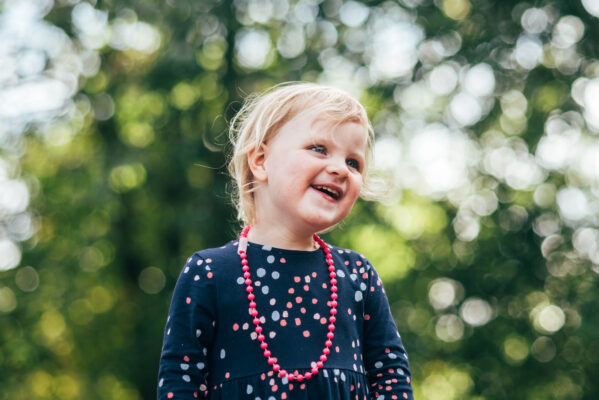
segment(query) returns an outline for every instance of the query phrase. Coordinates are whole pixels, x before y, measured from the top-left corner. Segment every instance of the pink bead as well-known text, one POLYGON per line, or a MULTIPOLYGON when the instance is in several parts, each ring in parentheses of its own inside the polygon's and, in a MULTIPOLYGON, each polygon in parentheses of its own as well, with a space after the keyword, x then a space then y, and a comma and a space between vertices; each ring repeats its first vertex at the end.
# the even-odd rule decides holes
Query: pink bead
POLYGON ((252 301, 253 300, 255 299, 255 295, 251 293, 248 295, 248 300, 252 301))
POLYGON ((253 301, 251 301, 249 305, 251 309, 252 308, 256 308, 256 303, 253 301))
MULTIPOLYGON (((257 338, 260 342, 263 342, 265 340, 265 336, 263 334, 259 334, 257 338)), ((265 344, 264 342, 263 344, 265 344)))
POLYGON ((260 320, 258 318, 254 318, 253 320, 253 324, 256 325, 260 324, 260 320))
POLYGON ((338 289, 337 286, 331 286, 330 288, 331 292, 337 292, 338 289))
POLYGON ((297 375, 296 378, 297 381, 299 382, 303 381, 304 377, 303 375, 297 375))
POLYGON ((251 316, 256 317, 258 315, 258 311, 256 309, 252 309, 250 313, 251 316))
POLYGON ((339 296, 335 293, 332 293, 331 295, 331 299, 336 300, 338 297, 339 296))
POLYGON ((248 265, 248 263, 247 259, 243 258, 245 259, 242 259, 241 263, 243 264, 241 265, 248 265))
POLYGON ((286 370, 281 370, 278 375, 279 377, 283 377, 287 376, 287 374, 286 370))
POLYGON ((274 358, 270 357, 269 357, 267 361, 269 365, 272 365, 276 363, 276 360, 274 358))
POLYGON ((330 259, 332 259, 332 255, 331 255, 329 250, 328 252, 328 249, 325 251, 326 255, 327 256, 325 256, 327 260, 330 259))
POLYGON ((266 358, 269 358, 271 354, 272 353, 268 350, 264 350, 264 352, 263 353, 266 358))
POLYGON ((280 369, 280 365, 278 364, 274 364, 272 368, 274 372, 278 372, 280 369))
POLYGON ((317 367, 317 368, 321 369, 319 368, 323 368, 323 361, 317 361, 316 363, 317 367))
POLYGON ((331 340, 327 340, 325 343, 325 345, 327 348, 332 346, 332 342, 331 340))
POLYGON ((335 279, 331 279, 330 282, 331 285, 335 285, 337 284, 337 280, 335 279))
POLYGON ((247 265, 242 267, 242 271, 247 272, 249 271, 249 267, 247 265))
POLYGON ((336 317, 334 316, 330 316, 329 318, 329 322, 332 324, 334 324, 336 321, 336 317))
POLYGON ((262 327, 258 325, 258 326, 255 327, 255 331, 258 333, 261 333, 263 329, 262 327))
POLYGON ((266 350, 268 346, 268 344, 264 341, 262 341, 260 345, 260 346, 262 350, 266 350))
MULTIPOLYGON (((327 358, 328 357, 324 354, 323 353, 320 357, 321 364, 325 362, 326 362, 327 358)), ((326 350, 328 350, 327 348, 326 350)))
POLYGON ((318 368, 312 368, 311 371, 312 375, 316 375, 318 372, 318 368))
POLYGON ((294 380, 295 380, 295 375, 289 374, 287 377, 290 382, 294 380))
POLYGON ((337 310, 336 308, 332 308, 331 310, 330 308, 330 313, 331 315, 335 315, 337 314, 337 310))
POLYGON ((333 307, 337 307, 337 302, 336 300, 332 300, 330 303, 330 306, 333 307))
POLYGON ((328 330, 332 332, 333 331, 335 330, 335 325, 333 324, 329 324, 328 326, 328 330))
POLYGON ((323 355, 325 355, 325 356, 330 354, 330 349, 327 347, 323 349, 323 355))
POLYGON ((252 280, 248 278, 248 279, 245 280, 245 284, 249 286, 250 285, 252 284, 252 280))
POLYGON ((248 279, 248 277, 249 279, 251 275, 250 273, 246 271, 245 273, 244 271, 244 278, 248 279))
POLYGON ((330 265, 328 268, 328 269, 330 272, 334 272, 335 270, 335 269, 334 265, 330 265))
POLYGON ((304 374, 304 378, 306 379, 310 379, 312 377, 312 373, 311 372, 307 372, 304 374))
POLYGON ((253 287, 251 286, 247 286, 246 289, 247 292, 250 293, 253 291, 253 287))
POLYGON ((246 251, 242 251, 241 253, 240 251, 240 258, 245 259, 247 258, 247 256, 245 252, 246 251))
POLYGON ((334 265, 334 261, 331 259, 329 259, 326 261, 329 266, 333 266, 334 265))

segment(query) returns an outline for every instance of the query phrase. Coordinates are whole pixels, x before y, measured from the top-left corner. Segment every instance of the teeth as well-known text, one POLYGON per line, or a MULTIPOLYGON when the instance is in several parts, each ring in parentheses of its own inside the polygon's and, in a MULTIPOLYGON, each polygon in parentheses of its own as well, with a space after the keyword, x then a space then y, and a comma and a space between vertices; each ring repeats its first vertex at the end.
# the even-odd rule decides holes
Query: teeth
POLYGON ((322 190, 329 193, 334 197, 338 197, 339 196, 339 192, 333 189, 323 186, 315 185, 314 187, 319 190, 322 190))

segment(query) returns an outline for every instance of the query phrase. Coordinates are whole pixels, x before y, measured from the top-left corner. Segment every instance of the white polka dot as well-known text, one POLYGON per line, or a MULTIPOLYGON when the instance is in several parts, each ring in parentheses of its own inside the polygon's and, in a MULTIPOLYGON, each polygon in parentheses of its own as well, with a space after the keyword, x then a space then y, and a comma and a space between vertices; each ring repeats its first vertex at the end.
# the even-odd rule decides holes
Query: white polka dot
POLYGON ((337 270, 337 275, 342 278, 345 277, 345 273, 340 269, 337 270))
POLYGON ((342 372, 340 376, 341 380, 345 382, 346 381, 346 377, 344 373, 342 372))
POLYGON ((225 349, 221 349, 220 354, 220 358, 223 359, 225 358, 226 354, 226 353, 225 349))
POLYGON ((280 275, 278 271, 273 271, 271 275, 274 280, 279 279, 280 275))
POLYGON ((198 362, 196 365, 196 367, 200 370, 204 369, 205 368, 205 364, 201 362, 198 362))
POLYGON ((204 355, 207 356, 208 350, 207 348, 203 348, 203 350, 202 350, 204 355))
POLYGON ((376 368, 381 368, 383 367, 383 363, 381 361, 377 361, 377 363, 376 361, 374 365, 375 367, 376 368))
POLYGON ((264 245, 262 248, 262 250, 267 251, 271 251, 272 249, 272 247, 270 246, 264 245))
POLYGON ((267 258, 267 262, 270 264, 274 263, 275 259, 276 258, 272 255, 269 255, 267 258))
POLYGON ((262 287, 261 290, 264 295, 267 295, 269 292, 269 287, 266 285, 262 287))
POLYGON ((289 315, 287 310, 284 310, 282 314, 284 318, 287 318, 289 315))
POLYGON ((398 356, 394 353, 389 353, 388 356, 390 359, 396 359, 397 357, 398 356))
POLYGON ((182 378, 185 382, 190 382, 190 380, 191 380, 189 375, 183 375, 182 378))
POLYGON ((275 311, 277 310, 273 311, 272 315, 271 317, 273 321, 278 321, 280 319, 280 315, 279 311, 275 311))
POLYGON ((271 298, 269 302, 270 305, 273 306, 276 304, 276 300, 275 298, 271 298))
POLYGON ((358 302, 362 300, 363 299, 363 295, 361 291, 356 291, 355 294, 355 301, 358 302))
POLYGON ((198 260, 196 264, 199 266, 200 265, 203 263, 203 260, 199 259, 201 260, 198 260))
POLYGON ((269 333, 269 337, 272 339, 276 336, 276 332, 272 331, 269 333))
POLYGON ((378 396, 376 400, 384 400, 385 398, 385 396, 383 395, 379 395, 381 396, 378 396))
POLYGON ((397 368, 397 373, 400 375, 404 375, 404 371, 400 368, 397 368))
POLYGON ((305 278, 304 277, 306 283, 310 283, 311 279, 309 275, 306 275, 305 278))
POLYGON ((171 330, 170 327, 167 331, 167 335, 170 335, 171 330))
POLYGON ((164 382, 164 379, 160 379, 159 383, 159 387, 162 387, 164 382))
POLYGON ((360 284, 360 290, 365 291, 367 289, 367 285, 363 282, 361 283, 360 284))
POLYGON ((315 320, 320 320, 320 315, 319 313, 315 313, 313 317, 315 320))
POLYGON ((357 373, 358 370, 357 366, 355 365, 357 364, 353 364, 353 368, 355 372, 356 371, 357 373))
POLYGON ((194 277, 194 281, 198 281, 200 278, 200 276, 199 275, 195 275, 194 277))
POLYGON ((184 273, 188 273, 189 269, 190 269, 189 266, 186 266, 184 270, 184 273))
POLYGON ((275 400, 277 399, 273 396, 271 396, 266 400, 275 400))
POLYGON ((338 376, 340 374, 340 370, 338 369, 334 369, 333 371, 334 375, 338 376))
POLYGON ((350 277, 354 282, 357 278, 357 275, 352 273, 351 275, 350 273, 350 277))
POLYGON ((260 278, 265 276, 266 272, 267 271, 263 268, 258 268, 256 272, 257 276, 260 277, 260 278))
POLYGON ((238 277, 237 279, 237 283, 240 285, 244 283, 245 281, 246 280, 242 277, 238 277))
POLYGON ((249 394, 251 394, 253 392, 253 388, 251 384, 250 386, 248 383, 246 390, 246 393, 249 394))
POLYGON ((329 377, 328 372, 326 369, 323 369, 323 375, 326 379, 327 378, 329 377))
POLYGON ((180 366, 181 369, 183 370, 187 370, 189 369, 189 365, 185 363, 181 363, 180 366))
POLYGON ((201 331, 202 330, 198 329, 196 331, 196 337, 199 337, 201 335, 201 331))
POLYGON ((250 333, 250 337, 252 340, 256 340, 258 335, 255 331, 250 333))

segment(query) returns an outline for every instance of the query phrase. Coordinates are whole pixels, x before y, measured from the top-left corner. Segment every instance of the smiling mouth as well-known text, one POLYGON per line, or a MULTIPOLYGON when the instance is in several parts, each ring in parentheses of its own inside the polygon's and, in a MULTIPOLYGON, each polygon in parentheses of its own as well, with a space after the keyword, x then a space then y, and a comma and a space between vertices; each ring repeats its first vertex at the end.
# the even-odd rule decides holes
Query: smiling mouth
POLYGON ((328 195, 334 199, 336 200, 340 198, 341 193, 338 191, 328 187, 319 185, 312 185, 311 187, 319 191, 328 195))

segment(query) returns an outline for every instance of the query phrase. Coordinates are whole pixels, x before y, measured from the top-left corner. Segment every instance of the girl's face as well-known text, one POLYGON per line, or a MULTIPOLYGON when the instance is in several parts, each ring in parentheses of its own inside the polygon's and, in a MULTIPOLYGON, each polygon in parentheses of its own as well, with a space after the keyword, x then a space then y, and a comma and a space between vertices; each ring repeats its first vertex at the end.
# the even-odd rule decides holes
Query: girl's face
POLYGON ((257 223, 266 223, 270 226, 283 224, 291 232, 310 234, 327 229, 341 221, 351 210, 360 193, 363 180, 368 136, 367 129, 358 123, 348 122, 336 126, 327 121, 318 119, 318 113, 314 110, 305 110, 283 125, 276 136, 261 148, 262 156, 257 158, 259 168, 253 170, 258 190, 254 192, 257 217, 257 223))

